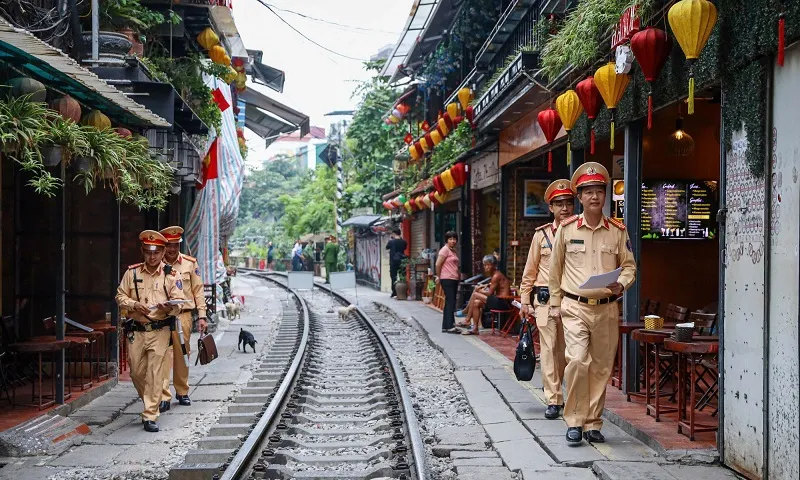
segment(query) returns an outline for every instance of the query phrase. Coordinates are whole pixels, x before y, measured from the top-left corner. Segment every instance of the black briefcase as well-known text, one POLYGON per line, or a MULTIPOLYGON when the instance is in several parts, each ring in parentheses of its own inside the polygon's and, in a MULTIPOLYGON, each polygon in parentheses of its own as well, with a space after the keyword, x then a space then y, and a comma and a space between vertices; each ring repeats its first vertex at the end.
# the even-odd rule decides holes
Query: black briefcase
POLYGON ((530 381, 533 377, 536 364, 536 360, 533 347, 533 333, 529 322, 523 319, 522 325, 520 331, 520 338, 516 350, 513 367, 515 375, 518 381, 530 381))

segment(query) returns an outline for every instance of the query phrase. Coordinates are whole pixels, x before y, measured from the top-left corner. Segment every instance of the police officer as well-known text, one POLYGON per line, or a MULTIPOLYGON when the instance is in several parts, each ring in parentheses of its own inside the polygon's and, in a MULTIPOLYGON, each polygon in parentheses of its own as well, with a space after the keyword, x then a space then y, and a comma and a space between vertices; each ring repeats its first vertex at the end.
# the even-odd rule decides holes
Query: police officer
POLYGON ((561 222, 554 241, 550 270, 550 317, 562 319, 565 338, 567 366, 565 371, 566 397, 564 416, 568 427, 566 437, 568 445, 579 445, 583 438, 592 443, 601 443, 606 440, 600 431, 607 384, 611 374, 618 341, 618 307, 615 300, 634 282, 636 266, 629 238, 624 225, 615 219, 603 216, 602 210, 606 202, 606 188, 609 182, 608 172, 601 164, 589 162, 580 166, 572 176, 572 187, 577 193, 584 210, 584 214, 572 216, 561 222), (592 276, 613 271, 620 267, 622 271, 617 280, 601 288, 585 289, 579 288, 592 276))
POLYGON ((548 285, 553 244, 559 223, 573 215, 575 194, 568 179, 558 179, 550 184, 545 192, 545 199, 554 217, 553 222, 543 225, 536 229, 530 248, 520 287, 523 316, 527 318, 533 312, 539 333, 541 350, 540 357, 543 387, 548 406, 545 412, 545 419, 557 419, 560 415, 563 404, 562 381, 566 364, 564 334, 560 317, 549 317, 549 289, 548 285))
MULTIPOLYGON (((181 311, 178 317, 182 330, 186 355, 190 354, 190 336, 193 324, 192 311, 196 309, 198 314, 198 331, 203 332, 207 329, 206 310, 202 280, 199 274, 199 268, 196 258, 180 253, 180 247, 184 230, 179 226, 171 226, 159 231, 167 240, 164 257, 164 263, 171 266, 181 280, 185 297, 187 302, 181 305, 181 311)), ((188 379, 188 368, 180 342, 180 335, 176 328, 172 333, 172 346, 165 357, 163 391, 159 408, 161 412, 169 410, 172 397, 169 387, 170 373, 171 367, 176 398, 180 405, 187 406, 191 405, 191 401, 188 395, 189 390, 188 379)))
POLYGON ((170 343, 170 326, 174 321, 174 316, 180 312, 180 306, 166 303, 171 300, 184 300, 183 286, 180 278, 175 271, 167 273, 163 261, 166 239, 158 231, 146 230, 139 235, 144 262, 130 266, 123 276, 115 298, 120 308, 128 311, 133 323, 130 331, 126 332, 130 345, 128 350, 132 381, 140 397, 144 403, 144 409, 141 416, 144 429, 149 432, 158 432, 159 403, 163 387, 163 361, 170 343))

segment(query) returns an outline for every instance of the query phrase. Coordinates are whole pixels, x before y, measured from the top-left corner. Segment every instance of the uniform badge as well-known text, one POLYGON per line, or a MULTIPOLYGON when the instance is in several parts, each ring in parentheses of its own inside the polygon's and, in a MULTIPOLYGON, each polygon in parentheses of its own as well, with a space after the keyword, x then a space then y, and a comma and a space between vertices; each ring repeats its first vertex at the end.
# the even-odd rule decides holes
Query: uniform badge
POLYGON ((589 167, 587 170, 587 174, 590 175, 595 175, 596 173, 596 171, 594 167, 589 167))
POLYGON ((182 282, 180 279, 177 279, 175 283, 175 284, 177 288, 182 290, 183 289, 182 282))
POLYGON ((564 190, 568 187, 563 183, 559 183, 557 186, 557 189, 560 190, 564 190))
POLYGON ((632 244, 630 240, 631 239, 627 239, 626 242, 626 247, 628 251, 632 253, 632 244))
POLYGON ((199 276, 200 274, 199 268, 196 268, 195 270, 195 274, 199 276))

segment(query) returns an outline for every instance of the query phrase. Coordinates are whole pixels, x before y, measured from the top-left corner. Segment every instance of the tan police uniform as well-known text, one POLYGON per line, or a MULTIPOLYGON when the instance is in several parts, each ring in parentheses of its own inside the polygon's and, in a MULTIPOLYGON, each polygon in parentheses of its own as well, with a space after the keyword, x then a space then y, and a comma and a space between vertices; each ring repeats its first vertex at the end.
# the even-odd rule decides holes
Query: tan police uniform
MULTIPOLYGON (((177 259, 170 264, 181 280, 184 294, 187 301, 181 307, 181 311, 178 317, 181 323, 187 355, 191 353, 192 310, 197 308, 199 318, 206 318, 206 308, 203 289, 203 282, 199 275, 199 268, 196 258, 179 253, 177 259)), ((164 375, 164 384, 161 402, 170 402, 173 397, 169 388, 171 368, 176 397, 187 397, 189 389, 188 379, 189 371, 180 345, 179 334, 176 328, 172 333, 173 348, 169 349, 165 358, 164 375)), ((161 230, 160 233, 166 238, 168 243, 181 243, 184 229, 178 226, 172 226, 161 230)), ((165 259, 165 263, 170 263, 165 259)))
MULTIPOLYGON (((615 297, 607 288, 591 289, 579 288, 590 276, 609 272, 621 267, 622 271, 618 281, 626 289, 634 282, 636 267, 628 235, 623 224, 614 219, 603 216, 598 226, 592 229, 581 214, 562 221, 555 238, 550 268, 550 305, 560 309, 565 336, 567 365, 565 372, 566 388, 566 400, 564 415, 568 427, 582 427, 584 432, 601 429, 603 422, 601 418, 605 401, 606 387, 611 376, 618 340, 619 311, 615 297)), ((607 185, 609 180, 608 171, 601 165, 591 161, 580 166, 572 177, 572 188, 577 191, 580 187, 592 185, 607 185)))
MULTIPOLYGON (((563 404, 562 381, 566 364, 564 334, 561 319, 548 317, 549 304, 539 302, 538 295, 540 290, 547 291, 550 272, 551 253, 558 225, 555 221, 536 228, 530 248, 520 287, 522 304, 533 306, 536 324, 539 331, 540 345, 540 360, 544 393, 548 406, 553 405, 559 406, 563 404)), ((560 179, 551 183, 544 194, 548 205, 557 199, 567 198, 573 199, 575 194, 571 188, 570 180, 560 179)))
MULTIPOLYGON (((177 305, 167 313, 154 308, 147 317, 135 311, 134 305, 138 302, 148 307, 171 300, 184 300, 184 295, 177 273, 165 274, 163 261, 154 272, 149 271, 146 263, 132 264, 124 274, 115 298, 120 308, 124 308, 135 321, 137 330, 133 334, 133 341, 128 347, 131 378, 138 393, 144 404, 144 409, 141 415, 143 421, 156 421, 159 415, 159 406, 163 385, 163 360, 169 346, 170 332, 168 318, 179 313, 180 309, 177 305)), ((160 233, 153 231, 144 231, 139 237, 145 249, 165 248, 166 240, 160 233)))

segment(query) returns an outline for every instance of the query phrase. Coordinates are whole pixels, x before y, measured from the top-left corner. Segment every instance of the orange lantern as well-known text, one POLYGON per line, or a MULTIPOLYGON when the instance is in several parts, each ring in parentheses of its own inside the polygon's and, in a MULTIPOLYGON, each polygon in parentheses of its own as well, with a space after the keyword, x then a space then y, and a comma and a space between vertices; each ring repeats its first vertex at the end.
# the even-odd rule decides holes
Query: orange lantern
POLYGON ((424 198, 424 196, 418 196, 416 197, 415 198, 415 202, 417 206, 418 210, 423 210, 425 209, 425 205, 423 200, 424 198))
POLYGON ((457 103, 451 103, 447 105, 446 110, 447 108, 447 113, 451 119, 455 119, 458 115, 459 111, 459 107, 457 103))
POLYGON ((594 77, 595 83, 599 92, 611 114, 610 143, 610 148, 613 150, 615 146, 614 138, 615 134, 615 120, 614 115, 616 107, 622 97, 629 82, 629 75, 621 74, 617 74, 615 70, 615 63, 610 62, 596 70, 594 77))
POLYGON ((408 151, 410 156, 413 160, 417 161, 420 159, 420 155, 416 148, 415 149, 415 145, 409 145, 408 151))
POLYGON ((583 111, 583 107, 577 94, 574 90, 569 89, 556 99, 556 109, 564 127, 568 137, 567 142, 567 153, 566 162, 569 167, 571 161, 571 142, 570 131, 577 121, 583 111))
POLYGON ((221 45, 217 44, 212 46, 209 50, 208 54, 210 59, 215 63, 220 64, 224 64, 225 57, 227 57, 225 50, 221 45))
POLYGON ((443 117, 438 120, 438 122, 437 126, 440 131, 442 136, 445 137, 450 133, 450 129, 449 129, 445 120, 444 117, 443 117))

